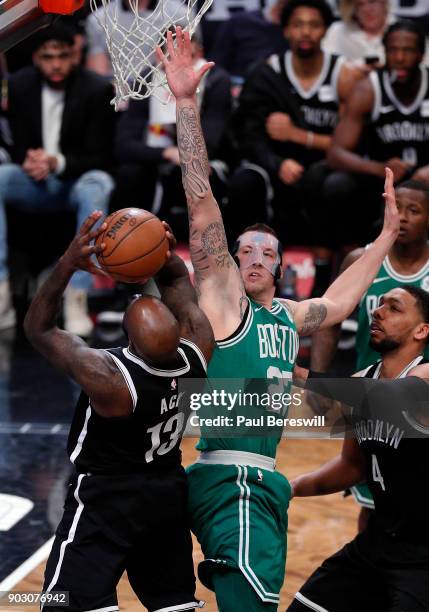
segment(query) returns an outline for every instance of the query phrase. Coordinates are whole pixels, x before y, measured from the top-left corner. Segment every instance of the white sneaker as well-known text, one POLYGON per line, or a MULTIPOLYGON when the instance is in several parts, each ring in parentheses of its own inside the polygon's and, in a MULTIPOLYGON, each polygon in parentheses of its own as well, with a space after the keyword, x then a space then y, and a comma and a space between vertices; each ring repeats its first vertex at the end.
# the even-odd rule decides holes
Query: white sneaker
POLYGON ((16 315, 12 303, 9 281, 7 280, 0 281, 0 331, 16 326, 16 315))
POLYGON ((64 313, 64 328, 71 333, 83 337, 89 337, 93 329, 93 324, 88 314, 87 296, 87 292, 81 289, 77 289, 69 286, 66 290, 64 296, 63 315, 64 313))

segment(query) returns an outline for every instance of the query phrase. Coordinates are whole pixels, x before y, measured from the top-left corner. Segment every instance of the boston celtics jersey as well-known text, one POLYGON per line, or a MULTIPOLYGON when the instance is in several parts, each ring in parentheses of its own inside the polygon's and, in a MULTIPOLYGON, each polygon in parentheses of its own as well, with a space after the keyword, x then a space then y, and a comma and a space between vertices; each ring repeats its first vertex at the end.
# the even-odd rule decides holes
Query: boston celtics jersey
MULTIPOLYGON (((248 298, 249 304, 245 315, 238 329, 228 338, 217 342, 208 370, 208 379, 262 379, 269 383, 269 379, 273 379, 273 385, 281 385, 285 394, 289 389, 298 349, 299 339, 292 315, 284 302, 274 299, 270 310, 248 298)), ((196 447, 202 451, 225 450, 234 450, 250 452, 275 457, 279 437, 246 437, 202 438, 196 447)))
MULTIPOLYGON (((405 275, 397 273, 393 268, 388 256, 387 255, 376 277, 361 301, 359 310, 358 321, 358 328, 356 340, 357 362, 357 369, 360 370, 376 362, 380 359, 380 354, 369 347, 370 335, 369 329, 373 312, 379 305, 381 297, 389 291, 403 284, 408 284, 419 287, 429 292, 429 260, 417 273, 410 275, 405 275)), ((425 358, 429 360, 429 345, 425 353, 425 358)))

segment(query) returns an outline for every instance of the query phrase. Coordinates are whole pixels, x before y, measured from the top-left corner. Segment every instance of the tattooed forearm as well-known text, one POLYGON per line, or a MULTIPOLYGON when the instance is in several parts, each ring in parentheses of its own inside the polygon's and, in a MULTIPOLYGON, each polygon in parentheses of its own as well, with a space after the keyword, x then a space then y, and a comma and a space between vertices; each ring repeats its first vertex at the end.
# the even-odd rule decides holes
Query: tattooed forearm
POLYGON ((240 319, 241 321, 244 317, 247 307, 248 303, 248 299, 244 291, 242 291, 242 295, 241 295, 239 303, 240 315, 240 319))
POLYGON ((224 227, 222 221, 210 223, 202 233, 201 238, 201 245, 204 252, 210 255, 222 255, 228 253, 228 247, 224 227))
POLYGON ((304 322, 300 333, 305 334, 310 334, 316 331, 320 326, 325 319, 327 315, 327 308, 325 304, 319 303, 310 302, 308 309, 305 315, 304 322))
POLYGON ((207 154, 206 148, 197 109, 191 106, 181 107, 177 105, 177 140, 180 156, 183 185, 188 201, 199 200, 205 196, 210 189, 209 180, 210 169, 207 154))
POLYGON ((228 253, 222 253, 222 254, 216 257, 215 262, 217 267, 220 268, 229 268, 233 265, 233 261, 231 255, 228 253))

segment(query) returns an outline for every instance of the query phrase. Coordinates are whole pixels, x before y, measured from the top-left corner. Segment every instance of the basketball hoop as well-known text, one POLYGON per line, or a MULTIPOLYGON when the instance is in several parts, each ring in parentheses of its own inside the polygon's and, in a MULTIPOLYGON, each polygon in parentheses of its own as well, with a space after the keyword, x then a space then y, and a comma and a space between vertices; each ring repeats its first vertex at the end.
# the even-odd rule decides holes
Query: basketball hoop
POLYGON ((156 94, 161 89, 168 89, 166 78, 155 56, 155 45, 163 46, 166 41, 166 33, 170 28, 179 25, 192 36, 205 13, 214 0, 204 0, 200 8, 196 7, 199 0, 158 0, 154 11, 139 10, 139 0, 125 0, 133 14, 132 24, 126 27, 119 22, 118 0, 101 0, 101 8, 97 4, 97 0, 90 0, 91 9, 98 23, 104 30, 108 50, 110 55, 116 87, 116 95, 112 101, 117 111, 121 102, 131 99, 142 100, 154 94, 163 104, 167 96, 156 94))
POLYGON ((81 8, 84 4, 84 0, 0 0, 0 51, 5 51, 24 39, 39 29, 47 26, 52 23, 56 15, 67 15, 72 13, 81 8))

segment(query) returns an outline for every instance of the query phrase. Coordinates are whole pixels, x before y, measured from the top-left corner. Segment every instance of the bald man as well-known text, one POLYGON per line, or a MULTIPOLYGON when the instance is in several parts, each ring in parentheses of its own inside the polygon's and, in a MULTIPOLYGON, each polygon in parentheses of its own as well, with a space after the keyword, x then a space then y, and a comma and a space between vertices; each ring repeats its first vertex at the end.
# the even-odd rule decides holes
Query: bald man
MULTIPOLYGON (((90 257, 102 251, 104 247, 91 244, 106 227, 105 223, 94 229, 102 213, 98 211, 89 216, 67 250, 33 300, 26 317, 24 325, 28 339, 53 365, 70 375, 82 388, 71 427, 68 443, 68 452, 75 471, 66 499, 65 508, 46 567, 43 591, 49 593, 64 591, 69 592, 69 601, 54 599, 54 610, 67 608, 67 612, 82 612, 92 610, 119 611, 115 587, 125 569, 135 594, 148 610, 193 610, 202 604, 195 600, 195 580, 192 561, 192 546, 186 513, 187 487, 179 446, 186 419, 189 398, 178 390, 178 378, 206 378, 206 361, 211 357, 213 334, 207 319, 200 309, 185 264, 174 253, 156 278, 162 301, 152 296, 139 297, 132 302, 124 315, 124 328, 129 340, 129 347, 104 350, 91 349, 80 338, 58 328, 56 322, 62 296, 74 271, 79 268, 100 274, 90 257)), ((174 236, 167 230, 170 246, 174 246, 174 236)))

